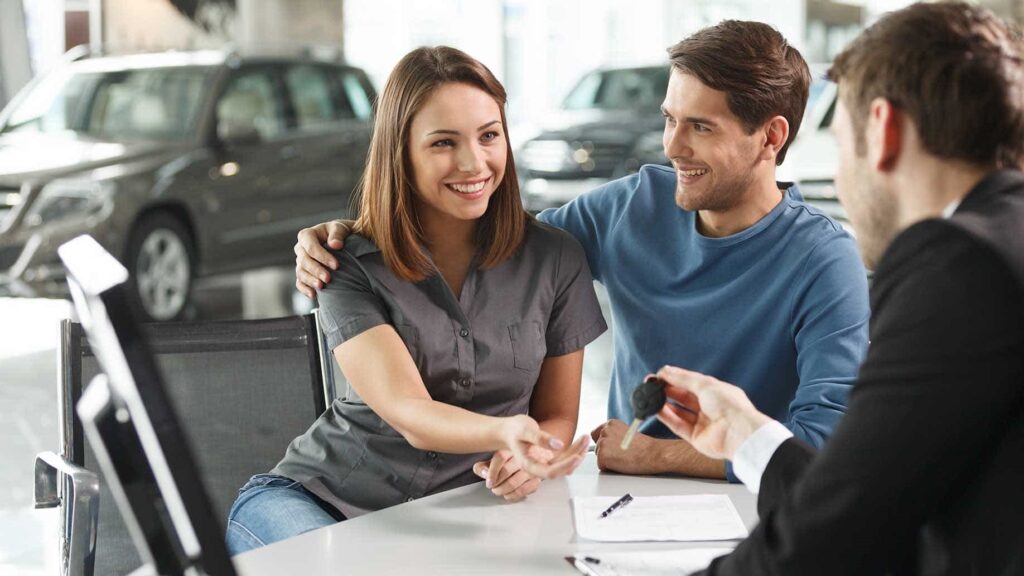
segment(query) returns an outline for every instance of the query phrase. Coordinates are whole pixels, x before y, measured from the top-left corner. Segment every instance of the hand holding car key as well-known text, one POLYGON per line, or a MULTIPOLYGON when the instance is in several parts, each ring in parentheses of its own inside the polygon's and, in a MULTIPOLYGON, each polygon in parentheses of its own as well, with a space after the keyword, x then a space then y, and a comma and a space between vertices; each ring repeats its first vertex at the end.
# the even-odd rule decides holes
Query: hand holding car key
POLYGON ((621 450, 627 450, 638 429, 639 425, 646 419, 656 414, 666 402, 666 396, 664 390, 665 383, 654 376, 648 376, 641 385, 636 388, 632 394, 631 401, 634 415, 634 419, 623 438, 621 445, 621 450))

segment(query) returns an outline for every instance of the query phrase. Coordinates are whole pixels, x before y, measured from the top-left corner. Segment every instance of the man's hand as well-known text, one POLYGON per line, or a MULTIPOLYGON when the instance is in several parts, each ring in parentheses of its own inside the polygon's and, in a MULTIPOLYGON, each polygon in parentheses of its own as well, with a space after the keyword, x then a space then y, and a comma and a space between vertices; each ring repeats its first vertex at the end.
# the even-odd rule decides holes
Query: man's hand
POLYGON ((336 270, 339 265, 336 258, 322 246, 325 244, 335 250, 341 249, 345 238, 352 232, 354 222, 347 220, 335 220, 301 230, 298 234, 294 250, 296 257, 296 289, 311 299, 315 298, 315 290, 323 288, 330 279, 329 269, 336 270))
POLYGON ((756 410, 742 389, 703 374, 666 366, 656 374, 669 385, 664 388, 668 400, 656 417, 676 434, 689 442, 698 450, 711 458, 732 459, 739 446, 756 430, 772 419, 756 410), (686 408, 674 406, 672 401, 686 408))
POLYGON ((622 440, 628 427, 623 421, 613 419, 595 428, 590 434, 596 445, 597 464, 600 470, 617 472, 625 474, 656 474, 664 472, 664 463, 658 454, 657 440, 640 432, 635 435, 628 450, 621 450, 622 440))

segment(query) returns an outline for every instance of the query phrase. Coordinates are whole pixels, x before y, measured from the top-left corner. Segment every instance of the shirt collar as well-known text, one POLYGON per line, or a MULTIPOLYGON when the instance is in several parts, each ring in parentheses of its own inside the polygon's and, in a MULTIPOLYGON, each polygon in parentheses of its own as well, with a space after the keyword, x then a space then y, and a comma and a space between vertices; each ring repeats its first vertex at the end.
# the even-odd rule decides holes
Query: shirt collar
POLYGON ((962 202, 962 198, 960 199, 956 199, 951 202, 943 209, 942 214, 943 219, 947 219, 951 217, 962 202))

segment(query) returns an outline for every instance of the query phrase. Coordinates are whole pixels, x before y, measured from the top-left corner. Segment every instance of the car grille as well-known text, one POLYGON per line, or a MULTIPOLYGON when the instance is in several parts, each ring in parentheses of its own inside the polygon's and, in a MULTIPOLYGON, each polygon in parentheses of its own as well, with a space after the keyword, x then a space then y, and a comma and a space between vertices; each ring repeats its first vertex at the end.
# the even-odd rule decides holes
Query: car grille
POLYGON ((24 247, 19 245, 14 246, 0 247, 0 271, 5 271, 15 264, 24 247))
POLYGON ((13 210, 22 200, 19 188, 13 188, 5 186, 0 186, 0 231, 5 228, 4 222, 13 210))
POLYGON ((20 187, 15 187, 0 185, 0 206, 5 206, 13 203, 8 199, 10 195, 20 196, 20 187))
POLYGON ((557 140, 535 140, 527 144, 522 151, 522 163, 525 169, 538 176, 553 179, 616 177, 624 174, 623 167, 628 159, 629 147, 623 144, 602 142, 568 142, 557 140))

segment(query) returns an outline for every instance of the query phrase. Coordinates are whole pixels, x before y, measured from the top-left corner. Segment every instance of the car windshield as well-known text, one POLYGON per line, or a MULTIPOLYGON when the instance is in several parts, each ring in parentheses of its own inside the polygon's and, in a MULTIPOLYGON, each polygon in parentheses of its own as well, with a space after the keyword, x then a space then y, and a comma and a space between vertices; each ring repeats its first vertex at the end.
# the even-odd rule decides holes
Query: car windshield
POLYGON ((2 132, 66 133, 71 132, 103 140, 146 140, 179 141, 191 137, 210 68, 201 66, 136 69, 109 71, 71 66, 51 73, 37 83, 10 114, 2 132))
POLYGON ((608 109, 646 109, 657 110, 665 97, 669 75, 668 67, 652 67, 648 68, 624 69, 595 71, 584 76, 562 103, 564 110, 608 109))

